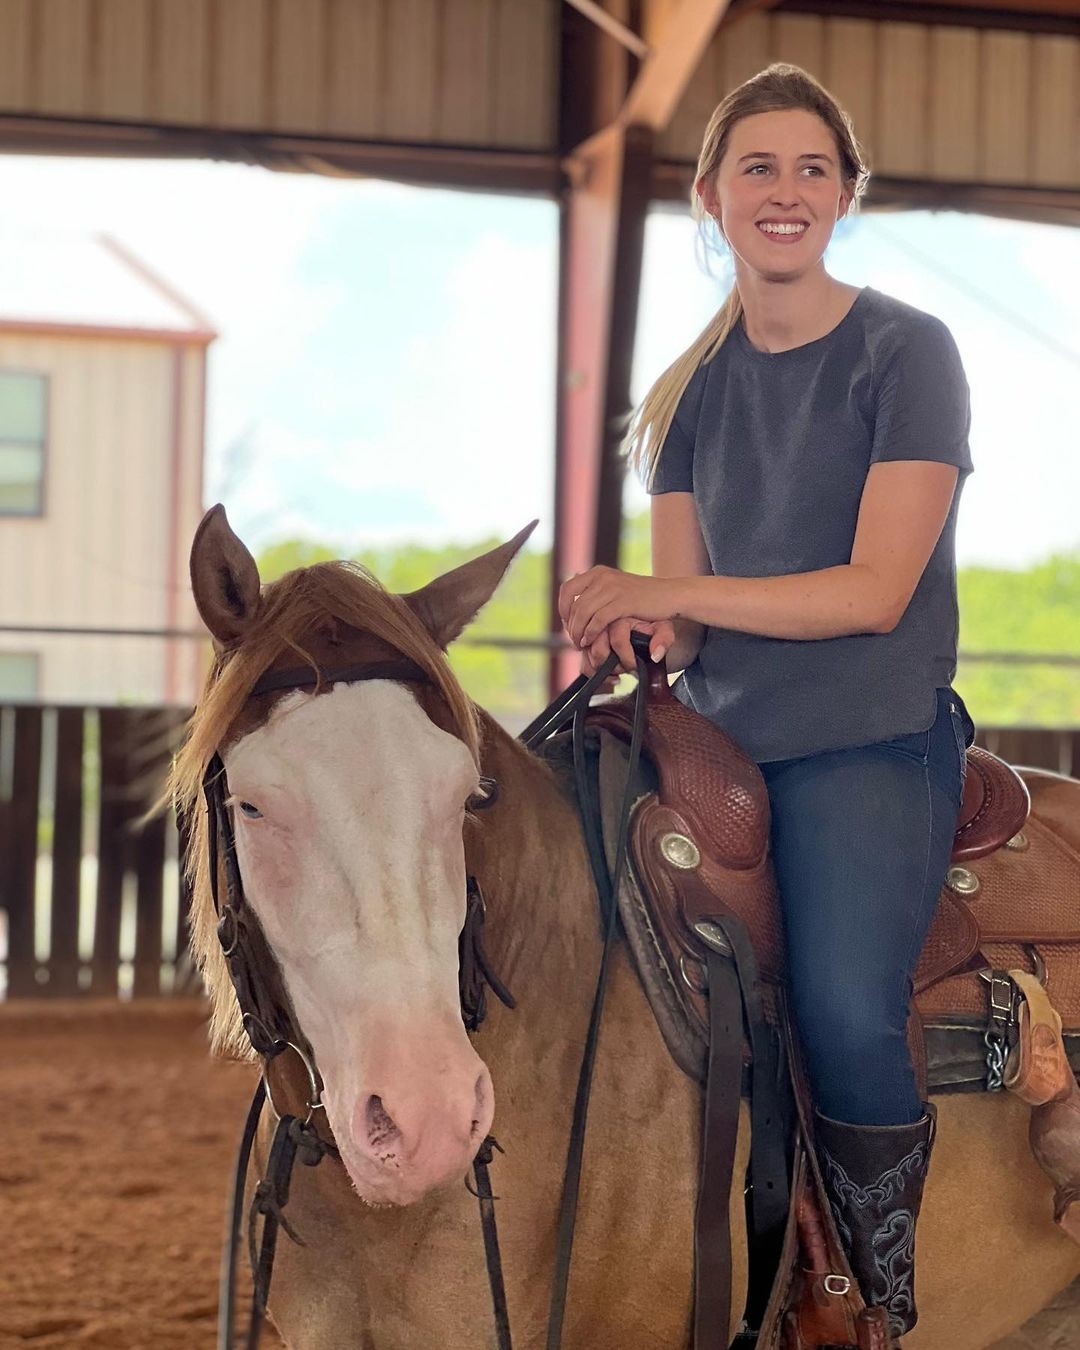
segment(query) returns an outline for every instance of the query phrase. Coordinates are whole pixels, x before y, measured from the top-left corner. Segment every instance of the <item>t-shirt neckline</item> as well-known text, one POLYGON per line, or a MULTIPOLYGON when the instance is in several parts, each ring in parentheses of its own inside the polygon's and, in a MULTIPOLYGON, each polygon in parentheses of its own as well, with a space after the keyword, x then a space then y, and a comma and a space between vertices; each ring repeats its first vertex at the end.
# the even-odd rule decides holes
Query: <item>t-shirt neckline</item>
POLYGON ((763 362, 776 363, 785 360, 799 359, 802 355, 815 353, 836 338, 849 323, 866 296, 871 292, 872 288, 865 285, 855 297, 845 314, 835 326, 820 337, 809 342, 778 352, 762 351, 754 346, 747 335, 741 316, 735 327, 736 338, 741 351, 750 357, 763 362))

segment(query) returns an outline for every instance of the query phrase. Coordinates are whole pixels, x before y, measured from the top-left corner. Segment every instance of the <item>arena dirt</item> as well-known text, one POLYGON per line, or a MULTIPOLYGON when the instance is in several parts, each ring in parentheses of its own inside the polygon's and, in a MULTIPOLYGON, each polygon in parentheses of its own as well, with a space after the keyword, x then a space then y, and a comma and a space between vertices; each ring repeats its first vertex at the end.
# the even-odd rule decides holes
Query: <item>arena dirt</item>
MULTIPOLYGON (((250 1068, 209 1059, 200 1002, 124 1004, 46 1002, 0 1006, 0 1346, 110 1350, 212 1350, 215 1340, 218 1261, 231 1163, 252 1084, 250 1068)), ((268 1348, 281 1345, 271 1333, 264 1341, 268 1348)))
MULTIPOLYGON (((209 1060, 202 1005, 196 1001, 122 1004, 49 1002, 0 1004, 0 1347, 44 1350, 214 1350, 217 1268, 232 1158, 253 1081, 249 1067, 209 1060)), ((999 1344, 996 1350, 1073 1350, 1080 1345, 1080 1282, 1024 1331, 999 1344)), ((271 1332, 263 1341, 268 1350, 281 1346, 271 1332)))

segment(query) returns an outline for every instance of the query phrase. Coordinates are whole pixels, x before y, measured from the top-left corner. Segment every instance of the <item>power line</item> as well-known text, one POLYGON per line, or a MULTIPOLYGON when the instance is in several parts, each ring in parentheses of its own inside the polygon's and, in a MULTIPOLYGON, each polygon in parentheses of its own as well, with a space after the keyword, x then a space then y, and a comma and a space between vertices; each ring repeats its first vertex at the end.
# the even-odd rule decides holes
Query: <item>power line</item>
POLYGON ((873 223, 877 231, 886 241, 976 303, 1058 356, 1076 366, 1080 366, 1080 353, 1030 321, 1027 317, 1012 310, 994 296, 966 278, 959 277, 951 272, 937 259, 881 225, 876 218, 873 223))

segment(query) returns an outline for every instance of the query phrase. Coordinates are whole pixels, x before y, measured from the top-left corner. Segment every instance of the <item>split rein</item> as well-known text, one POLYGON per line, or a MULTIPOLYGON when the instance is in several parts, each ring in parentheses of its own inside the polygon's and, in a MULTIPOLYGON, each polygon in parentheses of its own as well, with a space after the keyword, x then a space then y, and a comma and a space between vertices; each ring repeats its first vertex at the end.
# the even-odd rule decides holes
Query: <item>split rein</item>
MULTIPOLYGON (((254 1287, 245 1342, 246 1350, 256 1350, 267 1307, 279 1229, 300 1246, 304 1242, 284 1216, 294 1164, 315 1166, 327 1155, 338 1157, 336 1145, 318 1132, 317 1120, 324 1111, 323 1085, 310 1044, 296 1025, 270 948, 245 899, 227 797, 225 767, 217 752, 204 773, 203 792, 207 814, 208 866, 219 939, 248 1037, 261 1062, 261 1075, 247 1114, 237 1158, 219 1288, 218 1350, 233 1350, 238 1258, 242 1235, 246 1178, 262 1109, 268 1104, 276 1119, 265 1175, 255 1187, 248 1213, 248 1244, 254 1287), (305 1115, 277 1110, 270 1085, 270 1064, 287 1050, 293 1050, 304 1068, 309 1091, 305 1115), (219 865, 225 876, 225 899, 220 896, 219 865), (256 1223, 263 1218, 261 1241, 256 1243, 256 1223)), ((633 781, 644 731, 648 638, 633 634, 638 680, 629 760, 630 769, 621 806, 614 872, 610 873, 599 840, 598 807, 588 785, 584 733, 590 698, 616 668, 615 653, 591 677, 581 676, 569 686, 520 734, 520 741, 532 751, 572 721, 573 763, 579 805, 604 919, 604 943, 577 1090, 562 1193, 546 1350, 560 1350, 592 1077, 616 926, 618 885, 625 866, 633 781)), ((485 1019, 487 987, 510 1009, 515 1001, 490 967, 480 937, 486 908, 478 883, 468 877, 466 918, 459 938, 459 987, 463 1022, 474 1033, 485 1019)), ((489 1169, 498 1142, 490 1135, 482 1143, 473 1162, 475 1188, 465 1184, 478 1199, 498 1350, 513 1350, 489 1169)), ((336 668, 271 671, 257 681, 249 697, 276 691, 380 679, 430 685, 428 674, 412 661, 400 660, 336 668)), ((493 779, 481 779, 484 796, 472 804, 478 809, 493 802, 498 787, 493 779)))

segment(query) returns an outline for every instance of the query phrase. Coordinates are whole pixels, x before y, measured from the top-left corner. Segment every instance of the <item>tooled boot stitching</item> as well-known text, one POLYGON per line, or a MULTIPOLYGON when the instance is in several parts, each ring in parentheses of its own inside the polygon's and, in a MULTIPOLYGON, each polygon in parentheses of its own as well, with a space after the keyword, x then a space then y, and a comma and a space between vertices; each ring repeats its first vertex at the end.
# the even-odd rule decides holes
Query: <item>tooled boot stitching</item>
MULTIPOLYGON (((855 1181, 833 1153, 822 1143, 821 1134, 836 1133, 836 1123, 819 1119, 826 1128, 819 1130, 818 1143, 826 1187, 839 1232, 868 1303, 886 1308, 892 1334, 898 1337, 913 1328, 917 1318, 914 1296, 914 1253, 915 1231, 933 1136, 933 1122, 926 1117, 912 1127, 896 1127, 899 1134, 920 1126, 925 1135, 897 1162, 880 1173, 864 1186, 855 1181)), ((864 1131, 854 1126, 840 1125, 840 1138, 845 1134, 859 1142, 885 1143, 891 1127, 869 1127, 864 1131)))

